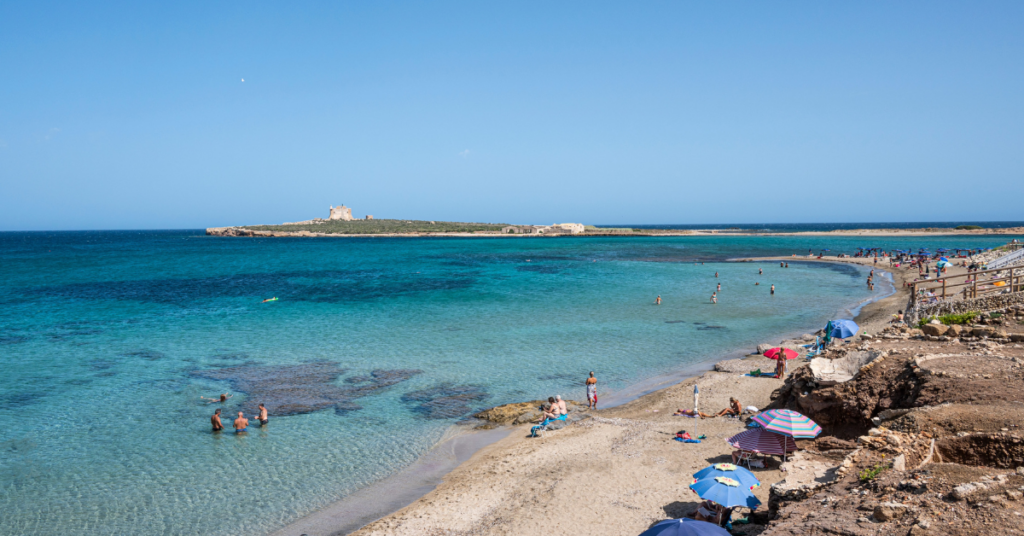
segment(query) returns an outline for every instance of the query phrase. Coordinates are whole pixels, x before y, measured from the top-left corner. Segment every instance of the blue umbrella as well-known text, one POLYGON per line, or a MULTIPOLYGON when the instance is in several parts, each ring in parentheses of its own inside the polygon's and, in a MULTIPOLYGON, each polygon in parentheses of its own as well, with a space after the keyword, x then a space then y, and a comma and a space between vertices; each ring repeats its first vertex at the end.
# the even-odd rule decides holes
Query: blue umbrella
POLYGON ((724 529, 712 523, 685 518, 681 519, 672 519, 661 521, 656 524, 644 532, 639 536, 729 536, 730 533, 724 529))
POLYGON ((707 479, 721 476, 731 478, 740 482, 740 484, 751 488, 760 486, 760 482, 753 473, 746 469, 730 463, 720 463, 705 468, 694 474, 694 482, 707 479))
POLYGON ((726 477, 712 477, 704 480, 700 480, 690 485, 690 489, 694 491, 700 498, 713 501, 727 508, 739 506, 754 509, 760 506, 760 502, 753 494, 751 490, 734 479, 726 477))
POLYGON ((834 338, 849 338, 856 334, 859 329, 859 326, 851 320, 840 319, 842 320, 834 320, 830 322, 829 335, 834 338))

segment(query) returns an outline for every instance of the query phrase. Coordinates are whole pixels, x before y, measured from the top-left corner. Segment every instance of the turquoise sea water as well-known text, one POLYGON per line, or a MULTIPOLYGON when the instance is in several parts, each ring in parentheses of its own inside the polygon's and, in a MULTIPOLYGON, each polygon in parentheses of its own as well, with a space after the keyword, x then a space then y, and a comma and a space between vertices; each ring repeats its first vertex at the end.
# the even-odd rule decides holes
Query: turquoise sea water
POLYGON ((435 444, 455 422, 482 407, 552 395, 583 399, 581 384, 588 370, 595 370, 606 393, 796 331, 814 329, 871 297, 864 283, 867 270, 847 265, 725 263, 726 258, 880 246, 888 248, 996 246, 1009 238, 949 239, 782 237, 463 239, 248 239, 207 237, 194 231, 152 232, 0 233, 0 534, 258 534, 268 532, 398 470, 435 444), (266 401, 272 419, 265 429, 251 423, 248 434, 210 433, 209 417, 215 407, 224 407, 226 426, 240 408, 250 416, 256 402, 266 401), (207 405, 199 399, 227 391, 235 395, 225 405, 207 405), (720 281, 719 305, 708 299, 720 281))

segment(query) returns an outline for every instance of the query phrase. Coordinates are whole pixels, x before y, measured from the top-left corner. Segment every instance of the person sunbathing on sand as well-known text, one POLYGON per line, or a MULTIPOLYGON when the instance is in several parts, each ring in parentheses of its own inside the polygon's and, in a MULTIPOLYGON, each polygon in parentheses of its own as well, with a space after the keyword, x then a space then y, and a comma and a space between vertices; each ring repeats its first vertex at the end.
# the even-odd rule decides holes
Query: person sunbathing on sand
POLYGON ((678 409, 672 416, 682 416, 695 417, 699 415, 700 418, 703 419, 710 417, 714 417, 714 415, 709 415, 702 412, 698 412, 693 410, 685 409, 678 409))
POLYGON ((715 416, 731 415, 732 416, 739 416, 741 413, 741 406, 739 402, 734 398, 730 397, 730 407, 724 409, 715 416))
POLYGON ((556 398, 556 403, 559 408, 561 415, 567 415, 567 407, 565 402, 560 395, 556 395, 555 400, 556 398))

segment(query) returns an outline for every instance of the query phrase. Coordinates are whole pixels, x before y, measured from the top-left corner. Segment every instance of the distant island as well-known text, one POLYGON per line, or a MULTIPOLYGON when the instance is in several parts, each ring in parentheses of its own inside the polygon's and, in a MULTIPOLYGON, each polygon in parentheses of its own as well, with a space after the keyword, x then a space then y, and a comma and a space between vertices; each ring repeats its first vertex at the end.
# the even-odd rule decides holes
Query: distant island
MULTIPOLYGON (((543 236, 550 236, 595 234, 600 235, 647 233, 653 230, 625 228, 599 228, 578 223, 557 223, 549 225, 515 225, 504 223, 477 223, 397 219, 376 219, 370 214, 361 219, 354 218, 350 207, 342 206, 330 206, 329 217, 274 225, 254 225, 208 228, 205 234, 213 236, 288 237, 343 236, 543 236)), ((691 232, 679 230, 672 234, 688 234, 691 232)))
POLYGON ((745 235, 777 236, 781 235, 826 236, 895 236, 1024 234, 1024 227, 1000 228, 985 228, 974 225, 964 225, 948 228, 935 228, 851 229, 827 231, 767 232, 760 230, 736 228, 722 229, 672 229, 617 227, 600 227, 578 223, 559 223, 548 225, 519 225, 504 223, 479 223, 375 218, 370 214, 359 220, 353 217, 351 208, 342 205, 331 206, 328 218, 316 218, 309 220, 267 225, 250 225, 206 228, 206 234, 212 236, 250 237, 343 237, 370 236, 374 237, 437 236, 543 237, 566 236, 678 236, 745 235))

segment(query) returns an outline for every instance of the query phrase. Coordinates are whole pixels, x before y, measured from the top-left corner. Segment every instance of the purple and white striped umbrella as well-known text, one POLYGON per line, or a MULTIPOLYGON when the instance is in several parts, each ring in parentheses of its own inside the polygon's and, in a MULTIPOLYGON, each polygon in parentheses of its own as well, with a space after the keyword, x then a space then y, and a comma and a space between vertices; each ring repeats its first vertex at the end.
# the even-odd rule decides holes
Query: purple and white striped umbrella
POLYGON ((762 412, 751 419, 769 431, 795 438, 815 438, 823 431, 816 423, 807 417, 797 412, 785 409, 775 409, 762 412))
POLYGON ((775 433, 770 432, 762 428, 758 427, 741 432, 725 441, 732 446, 741 450, 754 452, 762 454, 777 455, 783 455, 788 451, 796 451, 797 447, 795 441, 790 437, 775 433))

